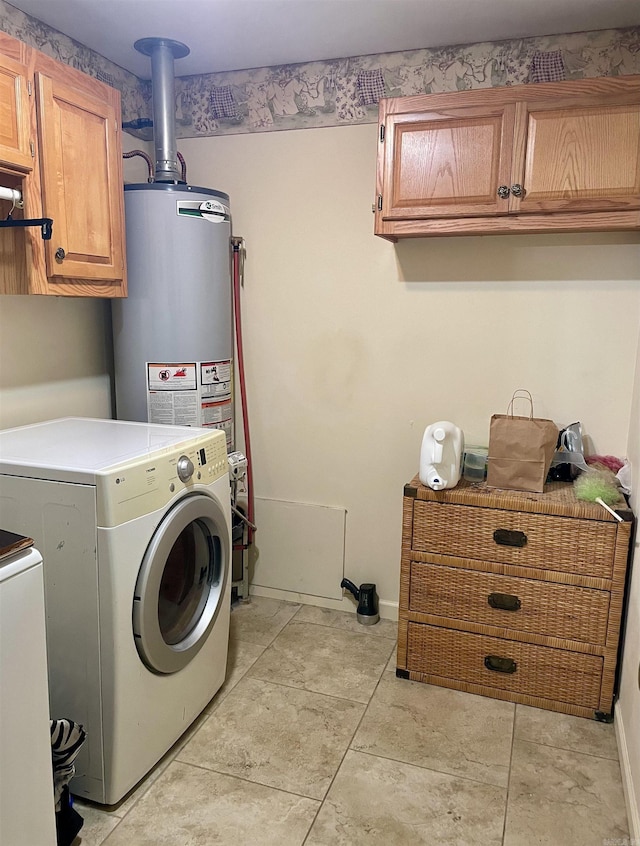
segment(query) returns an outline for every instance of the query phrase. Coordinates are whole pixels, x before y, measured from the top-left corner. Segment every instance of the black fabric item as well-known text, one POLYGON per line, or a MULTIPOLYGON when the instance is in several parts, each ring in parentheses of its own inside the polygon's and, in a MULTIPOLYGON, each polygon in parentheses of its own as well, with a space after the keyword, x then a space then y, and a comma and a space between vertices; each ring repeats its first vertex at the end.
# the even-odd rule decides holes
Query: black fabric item
POLYGON ((73 842, 83 826, 84 820, 72 806, 68 786, 64 786, 60 801, 60 810, 55 813, 56 830, 57 846, 70 846, 73 842))

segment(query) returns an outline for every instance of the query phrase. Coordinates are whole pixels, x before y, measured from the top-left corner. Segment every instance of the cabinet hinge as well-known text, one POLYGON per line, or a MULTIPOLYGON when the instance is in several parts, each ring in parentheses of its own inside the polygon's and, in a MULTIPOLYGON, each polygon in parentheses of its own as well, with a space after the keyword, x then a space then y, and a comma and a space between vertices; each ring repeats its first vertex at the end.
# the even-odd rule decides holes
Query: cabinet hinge
POLYGON ((33 91, 32 86, 32 84, 30 80, 27 80, 27 91, 29 96, 32 96, 33 91))
POLYGON ((381 194, 378 195, 377 204, 378 210, 382 211, 382 208, 383 198, 381 194))
POLYGON ((384 142, 385 136, 385 127, 386 126, 382 125, 380 127, 380 142, 384 142))

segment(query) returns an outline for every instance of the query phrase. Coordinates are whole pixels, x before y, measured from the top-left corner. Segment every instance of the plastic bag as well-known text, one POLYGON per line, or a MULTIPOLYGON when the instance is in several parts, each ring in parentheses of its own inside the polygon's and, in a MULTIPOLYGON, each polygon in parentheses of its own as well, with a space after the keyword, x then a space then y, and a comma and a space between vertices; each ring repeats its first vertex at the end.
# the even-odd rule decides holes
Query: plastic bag
POLYGON ((573 481, 579 476, 581 472, 588 469, 584 456, 584 452, 581 427, 580 423, 576 422, 561 430, 558 437, 557 447, 552 459, 548 477, 548 481, 573 481))

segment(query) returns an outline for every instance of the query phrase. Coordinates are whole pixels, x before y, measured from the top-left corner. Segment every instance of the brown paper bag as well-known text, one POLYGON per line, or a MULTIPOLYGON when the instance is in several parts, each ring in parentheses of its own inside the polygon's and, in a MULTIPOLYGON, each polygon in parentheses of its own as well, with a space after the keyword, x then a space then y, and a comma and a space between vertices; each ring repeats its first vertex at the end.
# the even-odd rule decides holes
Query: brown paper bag
POLYGON ((533 414, 533 401, 528 391, 518 390, 512 396, 506 415, 493 415, 490 424, 487 481, 488 486, 506 489, 543 492, 545 480, 556 448, 558 436, 558 428, 552 420, 535 418, 533 414), (515 399, 521 399, 529 403, 530 412, 529 416, 514 416, 513 411, 515 399))

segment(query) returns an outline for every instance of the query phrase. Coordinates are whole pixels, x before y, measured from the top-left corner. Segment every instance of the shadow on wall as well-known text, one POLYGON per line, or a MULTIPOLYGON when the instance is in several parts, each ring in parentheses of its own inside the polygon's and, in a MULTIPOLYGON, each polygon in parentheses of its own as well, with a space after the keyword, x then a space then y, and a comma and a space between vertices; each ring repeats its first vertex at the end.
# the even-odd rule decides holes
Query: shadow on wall
POLYGON ((610 282, 635 280, 639 278, 638 248, 640 244, 640 235, 635 232, 593 233, 542 235, 475 236, 409 239, 398 242, 395 247, 399 281, 435 283, 443 282, 596 281, 610 282), (615 263, 611 261, 612 252, 604 248, 616 246, 615 263))

